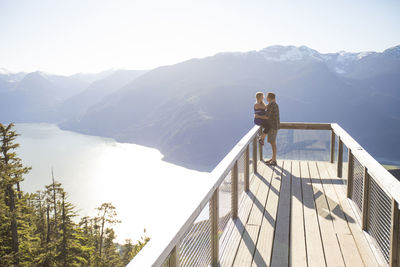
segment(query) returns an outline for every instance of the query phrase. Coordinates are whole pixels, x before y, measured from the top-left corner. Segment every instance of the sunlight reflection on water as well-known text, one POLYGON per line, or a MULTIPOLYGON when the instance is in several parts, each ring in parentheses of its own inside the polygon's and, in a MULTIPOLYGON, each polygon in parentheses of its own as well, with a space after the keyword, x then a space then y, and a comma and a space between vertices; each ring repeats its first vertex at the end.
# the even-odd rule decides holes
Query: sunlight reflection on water
POLYGON ((118 217, 122 222, 116 229, 118 242, 129 237, 136 240, 141 234, 145 226, 149 236, 153 238, 162 235, 168 227, 180 223, 185 219, 179 210, 193 206, 193 201, 199 198, 210 186, 210 176, 206 173, 191 170, 162 161, 162 154, 157 150, 133 144, 119 143, 112 139, 85 135, 61 130, 54 124, 17 124, 16 129, 21 135, 17 140, 21 145, 17 152, 26 166, 32 166, 32 171, 26 176, 22 186, 23 190, 34 192, 51 182, 51 167, 53 167, 56 179, 62 183, 69 196, 69 200, 76 206, 80 216, 88 215, 93 217, 96 213, 94 208, 105 202, 112 202, 117 209, 118 217))

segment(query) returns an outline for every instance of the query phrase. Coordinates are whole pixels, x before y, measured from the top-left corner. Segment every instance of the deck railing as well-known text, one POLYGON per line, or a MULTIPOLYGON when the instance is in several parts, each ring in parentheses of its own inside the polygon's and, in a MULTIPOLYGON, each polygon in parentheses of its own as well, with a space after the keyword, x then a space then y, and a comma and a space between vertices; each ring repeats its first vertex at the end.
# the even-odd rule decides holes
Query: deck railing
MULTIPOLYGON (((229 220, 237 218, 240 204, 244 192, 249 190, 249 180, 253 173, 257 173, 257 162, 263 158, 263 150, 257 141, 257 135, 260 131, 259 127, 255 126, 244 136, 211 173, 215 183, 180 229, 161 253, 148 260, 146 266, 218 266, 219 255, 226 243, 224 232, 229 220)), ((342 178, 344 169, 343 162, 344 145, 348 150, 347 176, 342 180, 347 184, 347 196, 357 209, 360 216, 360 226, 371 243, 376 247, 380 257, 390 266, 397 266, 399 254, 399 220, 400 182, 394 177, 366 151, 345 131, 337 123, 281 123, 281 129, 314 130, 324 130, 331 131, 330 162, 337 162, 337 176, 342 178), (338 144, 337 153, 336 153, 336 139, 338 144)), ((135 266, 135 258, 133 261, 130 266, 135 266)))

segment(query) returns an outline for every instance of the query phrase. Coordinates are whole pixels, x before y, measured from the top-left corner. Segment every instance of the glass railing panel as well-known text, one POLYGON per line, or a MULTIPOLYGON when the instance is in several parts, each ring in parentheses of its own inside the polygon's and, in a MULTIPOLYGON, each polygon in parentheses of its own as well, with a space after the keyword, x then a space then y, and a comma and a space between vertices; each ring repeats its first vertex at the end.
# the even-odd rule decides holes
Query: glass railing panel
MULTIPOLYGON (((281 129, 278 133, 277 140, 278 156, 277 154, 278 159, 304 160, 321 161, 330 161, 330 149, 331 131, 321 130, 295 130, 281 129)), ((268 159, 271 158, 272 152, 271 147, 267 141, 267 137, 266 136, 264 148, 263 147, 264 158, 268 159)), ((336 151, 335 155, 337 155, 336 151)))

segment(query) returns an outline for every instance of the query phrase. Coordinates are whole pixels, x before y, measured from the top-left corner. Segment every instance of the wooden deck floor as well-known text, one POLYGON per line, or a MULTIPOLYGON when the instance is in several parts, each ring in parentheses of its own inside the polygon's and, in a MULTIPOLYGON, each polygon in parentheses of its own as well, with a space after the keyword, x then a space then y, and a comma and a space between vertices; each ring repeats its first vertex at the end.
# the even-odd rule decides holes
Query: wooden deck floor
POLYGON ((220 266, 226 266, 354 266, 379 266, 370 246, 356 220, 356 215, 346 199, 345 194, 346 187, 341 178, 337 178, 335 172, 336 165, 325 162, 280 160, 277 167, 270 167, 260 162, 258 166, 259 174, 253 176, 250 185, 250 191, 243 196, 240 206, 238 219, 230 221, 220 241, 220 266))

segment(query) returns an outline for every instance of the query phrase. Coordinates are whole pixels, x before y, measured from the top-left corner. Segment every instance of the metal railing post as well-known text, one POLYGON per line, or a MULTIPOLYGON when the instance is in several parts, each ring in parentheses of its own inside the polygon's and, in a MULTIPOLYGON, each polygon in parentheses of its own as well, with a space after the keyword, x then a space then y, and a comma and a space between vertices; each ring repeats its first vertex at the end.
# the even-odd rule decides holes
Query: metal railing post
POLYGON ((245 173, 244 182, 244 189, 246 192, 249 191, 249 181, 250 177, 249 154, 249 146, 248 144, 245 153, 245 173))
POLYGON ((348 152, 348 165, 347 182, 347 198, 351 198, 353 183, 354 174, 353 157, 354 157, 351 151, 351 149, 349 149, 348 152))
POLYGON ((219 244, 218 231, 219 211, 218 202, 219 204, 218 198, 218 194, 219 188, 217 188, 213 194, 211 199, 210 202, 210 210, 211 230, 211 234, 210 239, 211 237, 211 266, 218 266, 219 256, 219 244))
POLYGON ((334 163, 335 149, 335 134, 333 130, 331 130, 331 141, 330 156, 330 163, 334 163))
POLYGON ((231 172, 231 184, 232 186, 231 199, 232 219, 236 219, 238 216, 238 166, 237 161, 236 161, 233 168, 231 172))
POLYGON ((369 184, 370 180, 370 175, 369 177, 368 171, 366 167, 364 167, 363 184, 362 204, 362 213, 361 224, 362 230, 367 230, 368 226, 369 200, 369 194, 370 188, 369 184))
POLYGON ((257 173, 257 160, 258 162, 257 155, 257 138, 254 138, 253 141, 253 167, 254 173, 257 173))
POLYGON ((342 177, 343 167, 343 142, 339 135, 338 142, 338 148, 337 171, 337 177, 342 177))
POLYGON ((399 207, 397 202, 393 199, 392 200, 392 204, 391 211, 392 209, 391 226, 390 247, 390 253, 389 266, 398 266, 399 256, 398 248, 399 236, 399 207))

